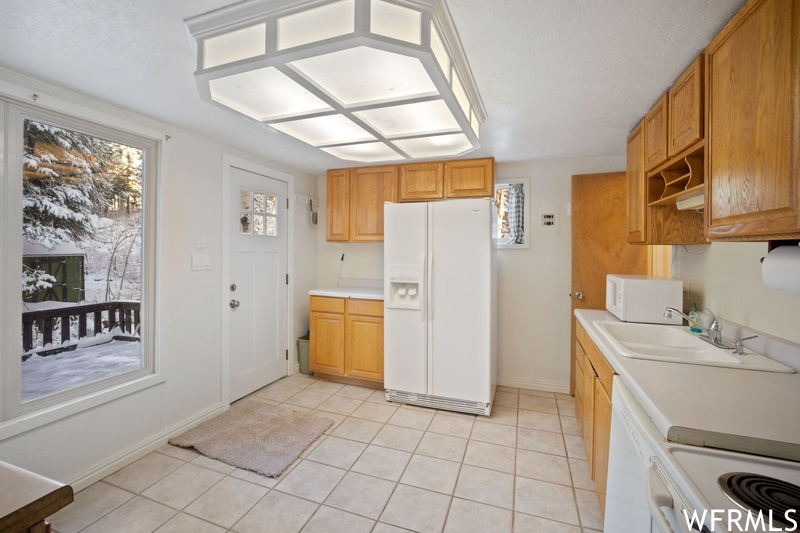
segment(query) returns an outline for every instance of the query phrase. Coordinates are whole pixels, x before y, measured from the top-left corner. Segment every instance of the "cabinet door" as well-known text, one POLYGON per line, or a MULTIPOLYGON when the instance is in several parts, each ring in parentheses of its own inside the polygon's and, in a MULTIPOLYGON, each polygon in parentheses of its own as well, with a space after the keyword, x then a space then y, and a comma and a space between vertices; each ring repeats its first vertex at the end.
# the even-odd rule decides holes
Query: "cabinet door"
POLYGON ((576 354, 580 354, 575 359, 574 370, 575 378, 575 414, 579 430, 581 436, 585 435, 586 430, 584 422, 585 407, 584 409, 585 393, 584 389, 585 385, 584 374, 582 366, 583 357, 582 348, 576 339, 576 354))
POLYGON ((610 395, 603 386, 599 379, 596 378, 594 388, 594 438, 592 468, 594 482, 601 512, 604 513, 605 498, 608 473, 608 463, 610 439, 611 413, 611 402, 610 395))
POLYGON ((444 163, 444 181, 446 198, 465 198, 469 197, 478 198, 492 197, 494 193, 494 159, 478 159, 449 161, 444 163))
POLYGON ((704 56, 701 54, 678 79, 669 90, 668 96, 669 100, 668 105, 669 116, 668 125, 669 132, 668 145, 668 152, 671 156, 676 154, 703 138, 703 66, 704 56))
POLYGON ((594 480, 593 469, 594 423, 594 403, 596 375, 588 358, 584 353, 578 354, 583 357, 584 387, 584 400, 583 404, 584 414, 584 419, 583 423, 584 429, 583 439, 589 470, 594 480))
POLYGON ((398 170, 397 165, 387 167, 368 167, 351 169, 350 184, 350 241, 383 241, 383 222, 384 202, 397 202, 398 170))
POLYGON ((384 333, 383 318, 379 317, 348 315, 346 325, 346 374, 351 377, 383 382, 383 353, 384 333))
POLYGON ((326 240, 331 241, 350 241, 350 169, 337 169, 327 171, 326 227, 326 240))
POLYGON ((711 239, 725 238, 759 240, 796 237, 800 231, 798 179, 800 160, 800 101, 800 61, 796 58, 800 45, 800 4, 795 0, 754 0, 747 3, 707 48, 707 180, 706 215, 707 236, 711 239))
POLYGON ((444 198, 444 172, 442 163, 421 163, 417 164, 409 164, 400 166, 399 181, 399 202, 438 200, 444 198))
POLYGON ((643 120, 633 130, 628 137, 627 142, 626 176, 627 180, 627 242, 632 243, 645 243, 647 239, 646 217, 647 207, 646 177, 644 167, 643 120))
POLYGON ((645 168, 649 171, 666 161, 668 156, 667 149, 667 137, 668 133, 667 122, 668 94, 664 94, 647 114, 644 119, 645 168))
POLYGON ((345 353, 345 316, 340 314, 317 312, 312 311, 310 315, 310 370, 317 372, 338 375, 343 375, 345 371, 344 359, 345 353))

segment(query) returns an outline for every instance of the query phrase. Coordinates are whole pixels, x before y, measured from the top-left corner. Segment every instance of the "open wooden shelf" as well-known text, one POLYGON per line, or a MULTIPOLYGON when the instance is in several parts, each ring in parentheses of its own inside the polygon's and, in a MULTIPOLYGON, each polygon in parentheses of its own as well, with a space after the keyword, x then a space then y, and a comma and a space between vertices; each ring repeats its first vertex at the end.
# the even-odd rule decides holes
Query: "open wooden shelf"
POLYGON ((682 199, 703 193, 704 181, 704 141, 692 146, 668 160, 665 164, 648 173, 648 183, 647 190, 649 207, 661 207, 674 206, 677 200, 682 199))

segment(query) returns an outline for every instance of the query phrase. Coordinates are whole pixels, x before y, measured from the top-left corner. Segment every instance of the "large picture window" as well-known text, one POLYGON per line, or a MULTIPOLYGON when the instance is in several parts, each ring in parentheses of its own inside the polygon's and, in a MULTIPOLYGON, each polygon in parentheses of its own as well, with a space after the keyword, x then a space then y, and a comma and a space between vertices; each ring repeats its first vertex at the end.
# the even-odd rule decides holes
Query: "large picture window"
POLYGON ((20 308, 17 349, 8 355, 12 371, 6 378, 9 394, 5 395, 11 417, 146 375, 153 372, 153 328, 155 197, 157 141, 49 112, 10 105, 7 174, 21 201, 21 211, 16 212, 14 224, 21 232, 20 308))

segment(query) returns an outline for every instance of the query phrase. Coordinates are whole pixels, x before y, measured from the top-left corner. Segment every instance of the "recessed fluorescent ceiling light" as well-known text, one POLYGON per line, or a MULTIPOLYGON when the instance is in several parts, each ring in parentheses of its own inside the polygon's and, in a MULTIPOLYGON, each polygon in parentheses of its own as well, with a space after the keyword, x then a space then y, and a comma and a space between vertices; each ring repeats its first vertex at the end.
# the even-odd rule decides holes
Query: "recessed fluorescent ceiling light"
POLYGON ((198 69, 195 74, 201 96, 342 159, 373 162, 461 155, 479 148, 479 128, 487 117, 444 0, 307 0, 248 0, 184 21, 197 43, 198 69))

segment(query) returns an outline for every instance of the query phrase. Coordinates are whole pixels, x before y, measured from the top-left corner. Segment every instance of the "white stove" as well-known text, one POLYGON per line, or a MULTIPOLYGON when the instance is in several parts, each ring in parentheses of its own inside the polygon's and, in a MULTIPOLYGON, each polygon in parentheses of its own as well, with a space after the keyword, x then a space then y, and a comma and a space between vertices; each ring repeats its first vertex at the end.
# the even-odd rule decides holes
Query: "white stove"
POLYGON ((800 463, 709 448, 664 442, 664 438, 620 378, 615 375, 613 389, 611 431, 604 529, 604 533, 711 533, 800 531, 800 463), (736 501, 754 494, 756 499, 748 504, 736 501), (753 475, 768 476, 766 481, 753 475))
POLYGON ((654 464, 661 477, 668 480, 670 491, 675 499, 675 514, 687 513, 693 525, 702 524, 705 530, 700 527, 690 528, 684 515, 676 517, 685 531, 735 532, 742 531, 800 531, 800 463, 708 448, 666 443, 661 443, 655 450, 654 464))

